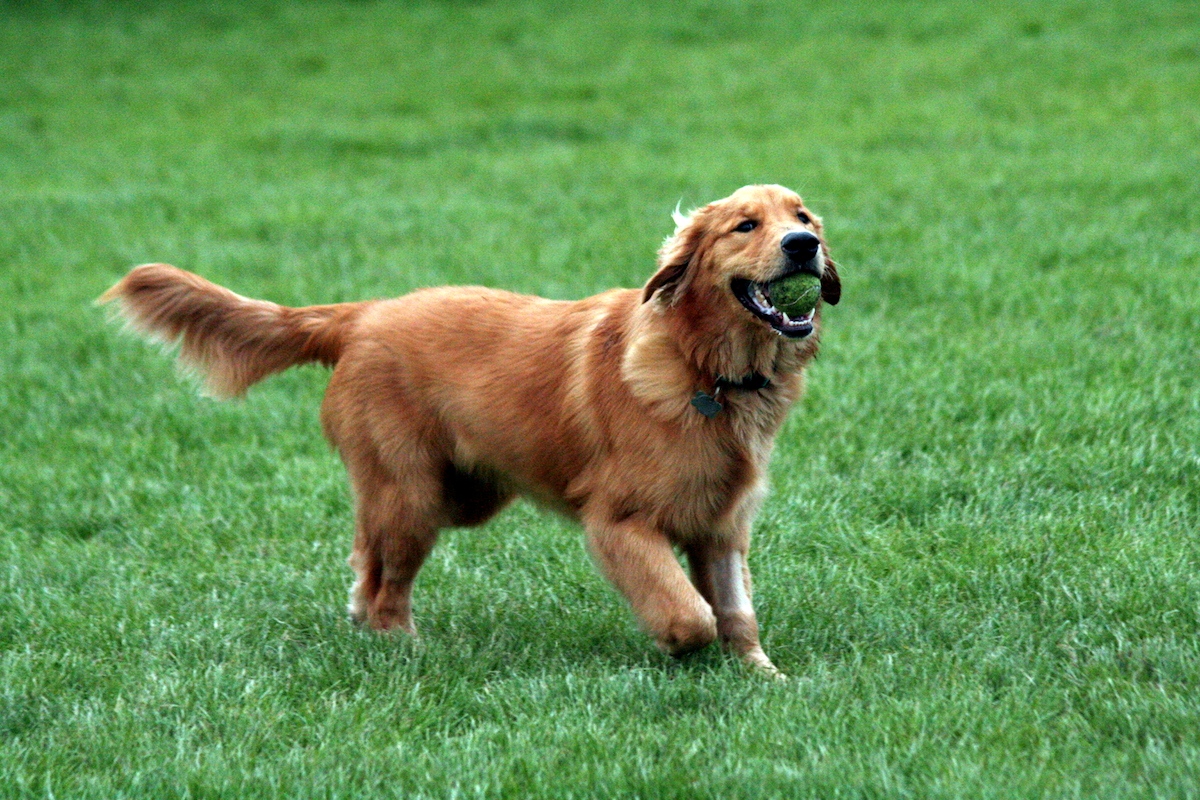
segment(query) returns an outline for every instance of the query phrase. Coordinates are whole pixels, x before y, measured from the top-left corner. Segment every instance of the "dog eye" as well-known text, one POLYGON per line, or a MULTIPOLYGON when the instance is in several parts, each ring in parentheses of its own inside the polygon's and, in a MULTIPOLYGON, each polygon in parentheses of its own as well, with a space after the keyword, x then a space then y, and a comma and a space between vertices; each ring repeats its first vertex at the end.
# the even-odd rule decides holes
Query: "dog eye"
POLYGON ((743 233, 753 231, 757 226, 757 222, 750 220, 746 220, 739 224, 734 230, 743 233))
POLYGON ((798 211, 797 216, 798 220, 803 224, 807 225, 811 223, 812 221, 811 217, 803 211, 798 211))

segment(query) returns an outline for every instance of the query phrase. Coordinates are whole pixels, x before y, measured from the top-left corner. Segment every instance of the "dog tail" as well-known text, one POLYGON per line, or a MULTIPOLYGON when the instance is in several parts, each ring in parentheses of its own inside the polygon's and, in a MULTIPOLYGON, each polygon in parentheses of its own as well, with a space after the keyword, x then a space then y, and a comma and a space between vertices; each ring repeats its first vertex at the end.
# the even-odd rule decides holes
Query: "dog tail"
POLYGON ((191 273, 165 264, 146 264, 133 269, 96 301, 101 304, 119 300, 121 314, 139 331, 168 343, 181 342, 179 361, 201 373, 209 392, 218 397, 242 396, 250 386, 268 376, 298 364, 315 361, 330 367, 336 363, 344 349, 353 323, 367 302, 293 308, 246 298, 191 273))

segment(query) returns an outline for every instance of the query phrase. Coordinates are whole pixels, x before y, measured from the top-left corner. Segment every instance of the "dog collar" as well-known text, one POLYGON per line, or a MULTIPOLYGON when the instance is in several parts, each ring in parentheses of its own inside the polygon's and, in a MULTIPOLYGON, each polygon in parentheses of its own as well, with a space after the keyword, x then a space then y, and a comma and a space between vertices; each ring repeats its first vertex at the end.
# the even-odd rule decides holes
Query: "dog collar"
POLYGON ((718 400, 724 389, 750 392, 762 390, 770 385, 770 379, 758 372, 754 372, 739 381, 733 381, 724 377, 717 377, 712 394, 697 390, 690 403, 702 414, 707 418, 713 418, 723 410, 723 404, 718 400))
POLYGON ((735 382, 723 377, 719 377, 716 384, 718 392, 722 387, 740 391, 757 391, 768 387, 771 383, 770 379, 758 372, 754 372, 740 380, 735 382))

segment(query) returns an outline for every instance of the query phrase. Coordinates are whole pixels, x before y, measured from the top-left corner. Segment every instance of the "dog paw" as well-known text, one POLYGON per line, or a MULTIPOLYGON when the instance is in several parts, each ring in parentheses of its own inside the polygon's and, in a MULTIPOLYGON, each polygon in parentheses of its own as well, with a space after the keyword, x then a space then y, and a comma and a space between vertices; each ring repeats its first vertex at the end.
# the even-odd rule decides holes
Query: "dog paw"
POLYGON ((759 646, 740 655, 743 662, 759 675, 779 681, 787 681, 787 676, 774 665, 759 646))
POLYGON ((411 615, 395 609, 385 608, 377 608, 369 611, 366 616, 366 623, 369 628, 379 633, 385 634, 390 633, 401 633, 416 637, 416 627, 412 619, 411 615))

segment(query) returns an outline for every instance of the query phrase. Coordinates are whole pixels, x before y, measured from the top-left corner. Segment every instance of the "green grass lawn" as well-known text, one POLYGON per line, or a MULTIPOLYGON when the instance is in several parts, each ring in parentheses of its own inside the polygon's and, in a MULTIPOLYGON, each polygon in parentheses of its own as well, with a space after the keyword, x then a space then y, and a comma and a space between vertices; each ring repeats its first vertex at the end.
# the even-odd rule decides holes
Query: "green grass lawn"
POLYGON ((1195 2, 697 3, 0 4, 0 797, 1194 797, 1200 790, 1200 11, 1195 2), (327 373, 310 367, 269 380, 237 404, 205 400, 160 351, 120 332, 91 301, 135 263, 166 260, 252 296, 298 305, 399 294, 420 286, 471 282, 566 299, 645 282, 676 203, 699 205, 752 181, 788 184, 824 217, 845 283, 805 400, 782 431, 752 556, 765 649, 792 680, 764 682, 715 649, 678 663, 659 655, 589 561, 577 528, 524 503, 479 530, 447 532, 416 586, 421 642, 369 635, 344 619, 352 513, 342 468, 323 442, 316 415, 327 373))

